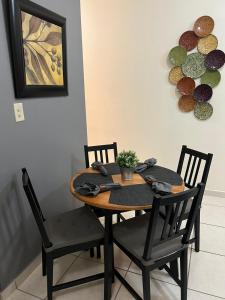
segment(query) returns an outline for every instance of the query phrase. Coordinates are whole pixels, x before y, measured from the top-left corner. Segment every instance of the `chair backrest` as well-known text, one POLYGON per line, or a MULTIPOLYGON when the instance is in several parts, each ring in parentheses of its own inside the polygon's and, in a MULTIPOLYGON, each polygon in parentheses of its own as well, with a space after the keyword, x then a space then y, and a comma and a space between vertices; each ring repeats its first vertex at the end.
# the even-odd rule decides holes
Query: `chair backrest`
POLYGON ((45 228, 44 223, 45 220, 38 201, 32 185, 27 171, 26 168, 23 168, 22 171, 22 177, 23 187, 30 205, 36 222, 42 238, 43 243, 46 248, 48 248, 52 246, 52 244, 50 241, 45 228))
POLYGON ((179 238, 182 239, 182 244, 188 244, 190 240, 191 233, 195 219, 197 215, 199 207, 200 207, 205 185, 201 183, 196 187, 191 189, 180 193, 162 197, 156 195, 154 199, 149 222, 143 257, 146 261, 147 260, 151 259, 152 251, 153 247, 161 245, 161 244, 171 242, 171 240, 179 238), (184 216, 188 201, 193 198, 191 209, 190 209, 185 227, 182 226, 182 221, 184 220, 184 216), (162 207, 166 213, 162 219, 160 211, 162 207), (157 237, 156 234, 156 229, 159 230, 159 228, 162 228, 161 233, 157 232, 157 237), (158 222, 164 222, 159 226, 158 222))
POLYGON ((90 166, 89 152, 94 152, 94 161, 100 161, 103 163, 109 163, 109 150, 113 150, 114 161, 116 161, 117 156, 118 154, 117 147, 117 143, 115 142, 111 144, 102 145, 98 145, 92 146, 84 145, 85 160, 86 164, 86 168, 89 168, 90 166))
POLYGON ((184 182, 185 186, 188 188, 192 188, 196 186, 196 182, 201 182, 205 184, 206 185, 210 168, 213 155, 213 154, 209 153, 207 154, 191 149, 184 145, 183 144, 182 148, 178 165, 177 172, 178 174, 182 175, 184 182), (187 164, 185 169, 185 162, 187 158, 187 164), (204 164, 201 169, 202 160, 204 164), (200 169, 202 170, 200 173, 200 169), (199 179, 197 178, 200 177, 199 179))

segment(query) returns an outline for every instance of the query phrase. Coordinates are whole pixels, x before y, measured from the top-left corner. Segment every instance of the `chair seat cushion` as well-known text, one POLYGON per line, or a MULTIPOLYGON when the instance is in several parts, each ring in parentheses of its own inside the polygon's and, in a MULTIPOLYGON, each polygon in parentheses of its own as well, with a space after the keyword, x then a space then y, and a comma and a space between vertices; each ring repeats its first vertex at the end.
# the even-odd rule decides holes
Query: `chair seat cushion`
MULTIPOLYGON (((182 250, 184 246, 181 241, 181 238, 177 238, 166 242, 161 244, 154 247, 152 253, 151 260, 147 261, 143 259, 143 256, 146 239, 149 222, 149 218, 151 217, 151 213, 146 213, 146 214, 136 217, 114 225, 113 228, 113 236, 116 243, 120 246, 120 245, 129 252, 136 258, 141 261, 143 265, 147 265, 152 264, 159 259, 170 255, 177 251, 182 250)), ((157 225, 156 235, 155 237, 156 241, 160 239, 162 232, 164 222, 163 218, 159 217, 157 225)))
POLYGON ((91 242, 96 242, 100 241, 104 239, 104 229, 94 213, 86 206, 80 208, 58 215, 52 218, 45 221, 45 226, 50 240, 52 244, 52 246, 49 250, 57 249, 72 246, 77 246, 77 251, 81 250, 85 245, 91 242))

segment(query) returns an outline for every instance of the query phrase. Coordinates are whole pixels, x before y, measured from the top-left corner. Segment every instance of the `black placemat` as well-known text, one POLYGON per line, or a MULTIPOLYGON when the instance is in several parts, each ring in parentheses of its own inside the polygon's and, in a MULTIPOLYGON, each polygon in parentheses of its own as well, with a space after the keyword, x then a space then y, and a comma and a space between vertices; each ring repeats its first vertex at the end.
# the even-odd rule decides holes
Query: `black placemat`
POLYGON ((76 188, 76 187, 84 184, 85 183, 90 183, 98 185, 103 184, 109 183, 113 183, 112 177, 110 176, 104 176, 100 174, 90 173, 84 173, 76 177, 73 183, 74 188, 76 188))
POLYGON ((180 175, 173 171, 169 169, 159 166, 154 166, 147 169, 141 173, 138 173, 143 177, 147 175, 151 175, 154 176, 157 180, 166 182, 172 185, 181 185, 183 181, 180 175))
POLYGON ((118 164, 114 163, 108 163, 110 164, 105 164, 104 166, 106 169, 108 173, 108 175, 113 175, 120 174, 120 166, 119 168, 118 164))
POLYGON ((148 184, 137 184, 139 185, 125 186, 124 186, 120 189, 111 191, 109 202, 112 204, 122 205, 131 206, 139 206, 152 205, 153 201, 154 193, 151 188, 148 184))

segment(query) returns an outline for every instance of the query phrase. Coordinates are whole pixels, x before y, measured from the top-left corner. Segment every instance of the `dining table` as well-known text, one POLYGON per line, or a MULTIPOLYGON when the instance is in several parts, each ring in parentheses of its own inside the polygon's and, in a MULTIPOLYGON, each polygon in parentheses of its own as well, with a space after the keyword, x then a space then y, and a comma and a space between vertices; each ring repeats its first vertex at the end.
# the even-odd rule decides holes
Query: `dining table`
POLYGON ((79 170, 71 177, 70 184, 70 191, 75 198, 89 206, 103 210, 103 214, 105 218, 104 260, 105 268, 104 300, 108 300, 111 299, 112 289, 112 284, 114 281, 114 275, 117 276, 117 272, 114 272, 113 255, 113 223, 112 218, 113 214, 128 211, 139 211, 151 209, 155 193, 149 184, 145 180, 145 175, 153 175, 156 179, 172 184, 171 193, 178 193, 184 191, 184 182, 180 175, 174 171, 167 168, 156 165, 141 173, 134 173, 132 180, 122 180, 119 166, 115 163, 103 165, 106 167, 108 175, 104 176, 92 168, 87 168, 79 170), (95 184, 116 183, 120 184, 122 188, 100 193, 95 196, 86 196, 82 195, 76 191, 76 187, 85 183, 90 182, 95 184))

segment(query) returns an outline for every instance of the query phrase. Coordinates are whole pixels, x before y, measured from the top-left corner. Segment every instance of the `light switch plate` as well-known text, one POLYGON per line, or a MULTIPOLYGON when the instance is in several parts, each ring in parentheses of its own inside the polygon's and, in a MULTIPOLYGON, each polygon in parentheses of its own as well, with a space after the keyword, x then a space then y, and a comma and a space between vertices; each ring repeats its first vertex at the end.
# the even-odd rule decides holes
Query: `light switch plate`
POLYGON ((23 108, 23 103, 14 103, 14 110, 16 122, 20 122, 25 120, 23 108))

